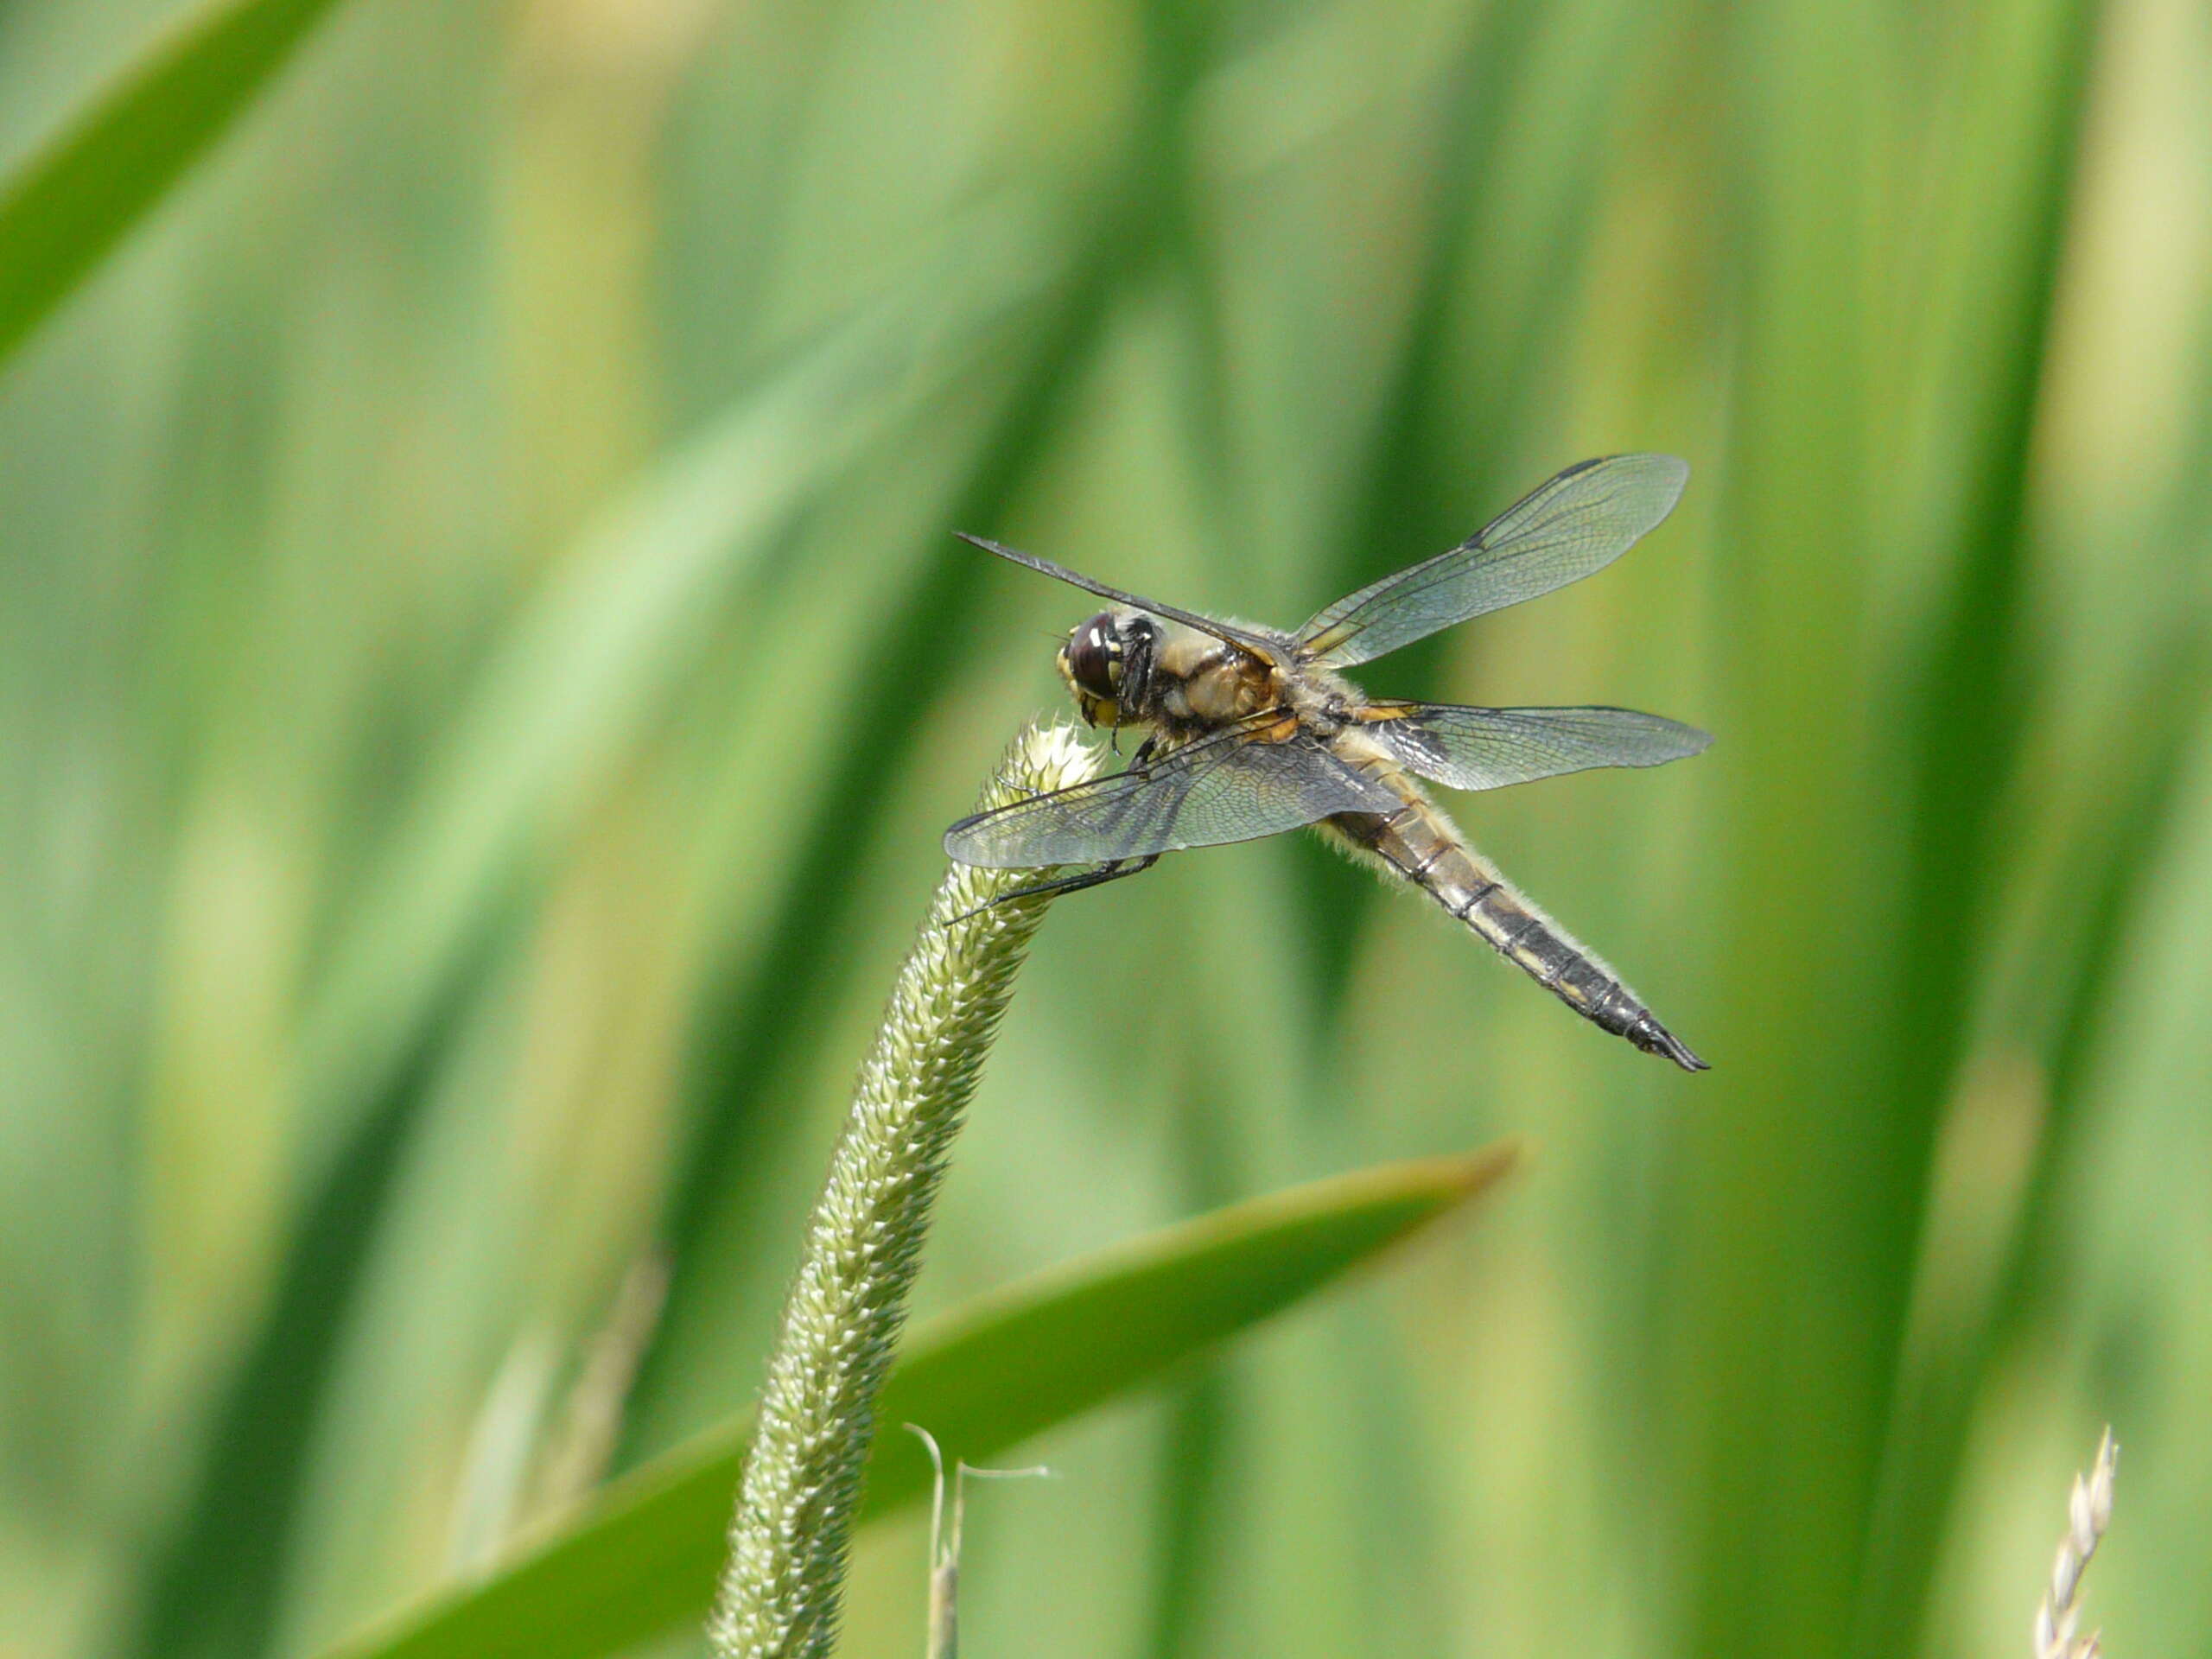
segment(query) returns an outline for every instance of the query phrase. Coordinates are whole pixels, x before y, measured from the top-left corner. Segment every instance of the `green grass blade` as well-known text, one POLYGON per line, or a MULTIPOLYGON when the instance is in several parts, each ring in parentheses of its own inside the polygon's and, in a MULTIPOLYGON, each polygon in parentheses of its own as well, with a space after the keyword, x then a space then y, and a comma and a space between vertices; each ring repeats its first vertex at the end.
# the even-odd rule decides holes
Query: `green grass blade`
POLYGON ((1869 16, 1826 0, 1794 0, 1732 14, 1731 61, 1746 66, 1729 111, 1732 270, 1743 299, 1722 517, 1728 551, 1717 567, 1724 747, 1712 775, 1731 843, 1708 1048, 1715 1084, 1685 1122, 1669 1312, 1675 1370, 1662 1398, 1683 1425, 1684 1653, 1828 1659, 1840 1651, 1856 1591, 1856 1561, 1904 1319, 1919 1169, 1931 1125, 1897 1112, 1890 912, 1898 884, 1897 838, 1876 810, 1882 775, 1858 732, 1870 679, 1869 455, 1876 425, 1865 365, 1870 253, 1851 215, 1812 204, 1863 198, 1885 140, 1866 112, 1892 60, 1869 16), (1805 1294, 1806 1263, 1820 1264, 1823 1294, 1805 1294))
MULTIPOLYGON (((429 1084, 450 1050, 452 1021, 422 1031, 415 1051, 364 1115, 299 1216, 265 1314, 221 1397, 174 1525, 149 1550, 144 1598, 111 1650, 141 1659, 241 1659, 272 1649, 291 1559, 277 1541, 291 1537, 305 1491, 300 1474, 321 1429, 333 1380, 345 1363, 345 1333, 412 1141, 428 1109, 429 1084), (255 1516, 251 1528, 239 1528, 231 1517, 255 1516)), ((464 994, 453 999, 456 1012, 471 1001, 464 994)))
POLYGON ((0 365, 94 271, 104 257, 223 135, 332 5, 334 0, 226 0, 199 7, 158 39, 26 161, 0 194, 0 365))
POLYGON ((1969 410, 1955 465, 1967 481, 1953 588, 1937 613, 1911 710, 1906 766, 1916 804, 1910 906, 1918 944, 1908 955, 1904 1048, 1916 1058, 1917 1087, 1929 1096, 1948 1087, 1969 1027, 1974 961, 2002 849, 1989 843, 2018 752, 2042 653, 2026 623, 2031 456, 2066 242, 2099 9, 2087 0, 2007 10, 1985 54, 2004 71, 1983 95, 2007 113, 1988 167, 1962 172, 1959 190, 2001 202, 2000 227, 1970 268, 1972 307, 1987 334, 1958 378, 1985 388, 1983 406, 1969 410), (2024 175, 2010 201, 1989 177, 2007 159, 2024 175))
MULTIPOLYGON (((1961 422, 1955 462, 1967 481, 1955 570, 1919 662, 1901 766, 1914 803, 1905 883, 1914 948, 1902 953, 1897 1109, 1901 1122, 1936 1124, 1966 1052, 1973 1008, 2007 868, 2004 810, 2048 656, 2030 618, 2031 451, 2046 398, 2045 380, 2101 9, 2091 0, 2056 0, 2047 6, 2012 8, 1993 22, 1980 53, 1986 163, 1960 168, 1956 194, 1978 197, 1991 222, 1966 270, 1971 305, 1986 331, 1957 379, 1983 391, 1961 422)), ((1885 1433, 1880 1483, 1873 1499, 1852 1650, 1871 1656, 1923 1627, 1948 1512, 1925 1494, 1955 1485, 1966 1452, 1973 1395, 1934 1395, 1893 1407, 1885 1433)), ((1978 1385, 1992 1350, 1974 1334, 1956 1332, 1967 1359, 1957 1380, 1978 1385)), ((2118 913, 2133 873, 2121 865, 2094 893, 2118 913)))
MULTIPOLYGON (((983 1459, 1150 1380, 1185 1358, 1305 1298, 1343 1273, 1489 1191, 1517 1160, 1510 1144, 1465 1155, 1385 1166, 1301 1186, 1213 1212, 1025 1281, 954 1312, 918 1332, 885 1388, 879 1422, 918 1421, 931 1430, 950 1458, 983 1459)), ((751 1423, 748 1413, 632 1473, 577 1522, 531 1547, 502 1571, 326 1652, 323 1659, 587 1658, 704 1617, 723 1551, 723 1535, 751 1423)), ((927 1497, 931 1466, 917 1442, 899 1434, 879 1437, 862 1513, 873 1519, 927 1497)))
MULTIPOLYGON (((2199 720, 2144 718, 2120 741, 2098 780, 2106 808, 2084 826, 2063 861, 2064 892, 2053 897, 2032 953, 2040 1002, 2029 1023, 2030 1044, 2044 1058, 2047 1114, 2001 1245, 1993 1252, 1985 1294, 1970 1301, 1955 1294, 1940 1339, 1906 1371, 1871 1549, 1859 1650, 1871 1651, 1878 1628, 1922 1629, 1950 1539, 1974 1414, 2008 1353, 2032 1338, 2036 1319, 2058 1292, 2055 1260, 2077 1241, 2062 1220, 2066 1185, 2081 1180, 2093 1065, 2123 1003, 2114 990, 2139 929, 2162 844, 2174 833, 2192 750, 2202 736, 2199 720)), ((2137 707, 2170 699, 2180 709, 2200 710, 2211 680, 2200 638, 2192 631, 2168 649, 2151 652, 2137 707)))
MULTIPOLYGON (((588 531, 550 582, 514 618, 384 849, 362 876, 354 928, 341 943, 306 1029, 310 1094, 366 1093, 438 1007, 450 975, 535 855, 555 844, 665 707, 670 695, 804 513, 874 443, 923 417, 968 365, 967 354, 1023 315, 1060 272, 1051 251, 1023 242, 1024 261, 984 261, 990 276, 964 280, 957 308, 926 307, 946 274, 939 264, 810 344, 697 438, 659 464, 588 531)), ((956 245, 973 255, 1014 220, 986 209, 957 228, 956 245)))

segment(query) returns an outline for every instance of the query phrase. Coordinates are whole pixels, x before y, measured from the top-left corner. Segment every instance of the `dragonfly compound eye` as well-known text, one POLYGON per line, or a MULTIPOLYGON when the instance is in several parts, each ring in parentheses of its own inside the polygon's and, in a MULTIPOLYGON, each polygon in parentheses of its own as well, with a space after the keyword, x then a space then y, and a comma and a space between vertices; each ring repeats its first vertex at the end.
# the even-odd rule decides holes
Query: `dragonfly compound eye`
POLYGON ((1076 629, 1061 653, 1066 673, 1075 687, 1101 699, 1112 699, 1119 686, 1123 648, 1111 613, 1101 613, 1076 629))

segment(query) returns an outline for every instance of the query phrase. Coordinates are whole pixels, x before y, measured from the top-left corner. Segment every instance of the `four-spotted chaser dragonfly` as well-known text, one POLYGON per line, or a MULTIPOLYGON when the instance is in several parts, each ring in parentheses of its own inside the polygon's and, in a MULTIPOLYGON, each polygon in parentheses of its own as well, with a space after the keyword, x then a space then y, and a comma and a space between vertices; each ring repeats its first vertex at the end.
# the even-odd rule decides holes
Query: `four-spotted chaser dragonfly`
POLYGON ((1457 789, 1485 790, 1599 766, 1649 766, 1702 752, 1709 734, 1669 719, 1610 707, 1490 709, 1370 699, 1338 673, 1458 622, 1539 596, 1603 569, 1667 516, 1682 492, 1688 467, 1673 457, 1637 454, 1586 461, 1561 472, 1458 547, 1363 588, 1323 609, 1294 634, 1211 618, 1127 594, 1045 560, 974 536, 967 541, 1114 602, 1071 632, 1057 664, 1087 722, 1148 730, 1125 771, 961 820, 945 833, 947 852, 967 864, 1002 868, 1092 866, 1020 892, 1065 892, 1137 873, 1170 850, 1249 840, 1308 824, 1354 855, 1414 885, 1582 1016, 1691 1071, 1707 1068, 1609 969, 1503 879, 1427 796, 1415 777, 1457 789))

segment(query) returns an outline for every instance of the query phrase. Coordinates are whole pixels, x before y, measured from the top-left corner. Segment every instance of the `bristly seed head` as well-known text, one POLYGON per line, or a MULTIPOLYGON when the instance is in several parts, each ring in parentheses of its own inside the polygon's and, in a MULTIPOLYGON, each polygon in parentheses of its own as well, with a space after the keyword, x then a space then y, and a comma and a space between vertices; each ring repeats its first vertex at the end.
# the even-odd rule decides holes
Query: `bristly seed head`
MULTIPOLYGON (((731 1552, 709 1632, 722 1659, 823 1659, 834 1643, 846 1552, 873 1431, 875 1401, 891 1360, 944 1163, 1022 958, 1050 898, 1000 899, 1040 879, 1037 870, 1001 870, 954 864, 941 884, 897 982, 874 1046, 861 1066, 850 1114, 807 1231, 802 1261, 788 1297, 730 1531, 731 1552)), ((984 811, 1089 779, 1098 761, 1071 727, 1027 728, 1011 747, 979 803, 984 811)))
POLYGON ((2032 1659, 2096 1659, 2101 1651, 2101 1632, 2075 1638, 2081 1578, 2112 1517, 2118 1449, 2107 1427, 2102 1437, 2094 1465, 2087 1478, 2076 1476, 2069 1496, 2068 1531, 2055 1558, 2050 1586, 2038 1609, 2034 1625, 2032 1659))

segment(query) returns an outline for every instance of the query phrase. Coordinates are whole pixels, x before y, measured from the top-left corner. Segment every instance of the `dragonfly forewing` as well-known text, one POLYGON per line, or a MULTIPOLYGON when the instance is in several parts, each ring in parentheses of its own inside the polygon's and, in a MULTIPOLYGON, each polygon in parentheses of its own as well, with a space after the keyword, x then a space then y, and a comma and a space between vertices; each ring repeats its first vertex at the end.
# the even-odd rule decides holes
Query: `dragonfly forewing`
POLYGON ((1254 628, 1150 600, 1105 583, 1052 561, 965 531, 955 531, 959 539, 1001 558, 1081 589, 1155 616, 1166 617, 1275 661, 1287 655, 1291 643, 1278 632, 1254 628))

